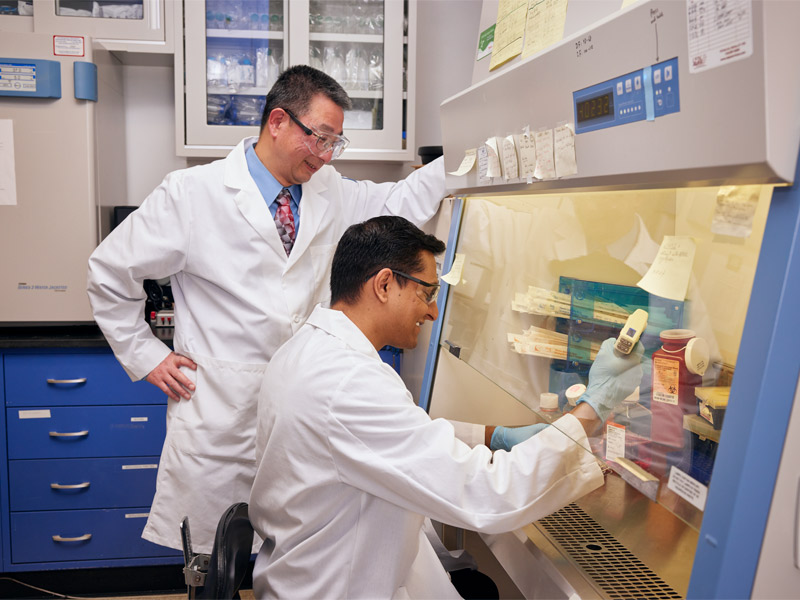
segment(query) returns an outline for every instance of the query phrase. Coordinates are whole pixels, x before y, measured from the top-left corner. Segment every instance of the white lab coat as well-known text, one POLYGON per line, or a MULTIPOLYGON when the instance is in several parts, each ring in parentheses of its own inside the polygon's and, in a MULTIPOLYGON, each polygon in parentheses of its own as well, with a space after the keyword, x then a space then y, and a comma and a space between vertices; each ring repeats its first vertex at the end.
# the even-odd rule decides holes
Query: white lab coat
POLYGON ((332 166, 325 166, 303 186, 298 235, 291 255, 287 258, 267 205, 248 171, 244 150, 255 142, 255 137, 242 141, 224 160, 170 173, 146 200, 101 243, 89 260, 88 291, 96 320, 120 362, 134 381, 144 378, 171 350, 154 336, 143 318, 143 280, 170 277, 175 304, 174 350, 196 361, 198 371, 185 370, 198 386, 191 400, 168 403, 167 433, 159 468, 156 494, 143 537, 158 544, 180 549, 179 522, 188 514, 196 551, 209 552, 218 518, 231 503, 247 500, 255 469, 255 426, 256 404, 264 368, 276 349, 299 329, 317 303, 328 301, 330 266, 335 246, 348 225, 382 214, 398 214, 420 225, 434 215, 445 193, 443 160, 418 170, 399 183, 380 184, 343 178, 332 166))
POLYGON ((257 558, 254 574, 254 590, 257 598, 458 598, 457 594, 422 529, 424 516, 453 526, 491 533, 511 531, 553 512, 604 483, 602 473, 590 450, 581 424, 569 414, 544 431, 508 451, 492 452, 483 444, 472 448, 455 438, 452 424, 442 419, 433 420, 415 404, 398 375, 382 361, 366 337, 342 312, 317 307, 303 328, 276 353, 266 371, 259 405, 257 443, 258 469, 250 499, 250 520, 265 541, 257 558))

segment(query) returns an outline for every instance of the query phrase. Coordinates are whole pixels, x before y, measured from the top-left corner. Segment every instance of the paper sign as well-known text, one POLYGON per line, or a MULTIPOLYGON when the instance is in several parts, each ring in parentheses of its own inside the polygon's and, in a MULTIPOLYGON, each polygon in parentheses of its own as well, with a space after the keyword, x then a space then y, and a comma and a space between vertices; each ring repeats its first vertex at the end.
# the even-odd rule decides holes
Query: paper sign
POLYGON ((519 172, 520 176, 525 177, 534 176, 536 165, 536 153, 534 136, 527 132, 517 136, 516 141, 519 159, 519 172))
POLYGON ((498 145, 498 140, 496 137, 492 137, 486 140, 485 145, 487 148, 487 177, 493 178, 502 176, 502 172, 500 160, 500 153, 498 145))
POLYGON ((474 148, 466 150, 464 157, 461 163, 458 168, 454 171, 450 172, 451 175, 462 176, 469 172, 473 167, 475 163, 477 155, 477 150, 474 148))
POLYGON ((626 428, 616 423, 608 422, 606 429, 606 459, 613 460, 619 457, 625 458, 625 440, 626 428))
POLYGON ((753 52, 752 0, 728 0, 721 2, 714 0, 688 0, 686 4, 687 16, 689 63, 689 73, 696 73, 704 70, 716 68, 751 56, 753 52))
POLYGON ((488 175, 489 152, 487 146, 483 143, 477 150, 478 171, 479 183, 483 184, 487 184, 492 181, 488 175))
POLYGON ((510 135, 503 139, 502 146, 502 159, 503 172, 505 179, 514 179, 518 177, 518 165, 517 154, 515 146, 514 137, 510 135))
POLYGON ((462 271, 465 260, 465 255, 461 253, 456 253, 455 257, 449 272, 441 277, 441 279, 450 285, 454 286, 461 282, 462 271))
POLYGON ((17 199, 15 167, 14 141, 13 136, 13 121, 10 119, 0 119, 0 205, 17 205, 17 199))
POLYGON ((578 173, 575 151, 575 135, 572 128, 568 123, 554 128, 554 144, 555 166, 557 177, 563 177, 576 174, 578 173))
POLYGON ((553 133, 552 129, 535 132, 536 160, 536 166, 534 176, 539 179, 551 179, 556 177, 554 158, 553 133))
POLYGON ((493 25, 480 33, 477 52, 476 55, 476 61, 480 60, 491 55, 493 49, 494 39, 494 34, 496 25, 493 25))
POLYGON ((525 58, 546 48, 560 41, 563 37, 568 1, 564 0, 529 0, 525 31, 525 39, 522 57, 525 58))
POLYGON ((527 12, 527 0, 499 0, 498 13, 494 35, 493 47, 489 70, 494 69, 522 52, 527 12))
POLYGON ((748 237, 752 231, 753 222, 761 189, 760 186, 725 186, 720 188, 717 196, 715 210, 711 226, 711 231, 716 234, 744 238, 748 237))
POLYGON ((663 239, 653 263, 642 279, 636 285, 651 294, 678 301, 682 301, 685 299, 693 264, 696 246, 692 238, 687 236, 665 236, 663 239))
POLYGON ((673 466, 670 471, 668 482, 668 488, 700 510, 703 511, 705 507, 708 491, 708 487, 691 477, 687 474, 679 469, 673 466))

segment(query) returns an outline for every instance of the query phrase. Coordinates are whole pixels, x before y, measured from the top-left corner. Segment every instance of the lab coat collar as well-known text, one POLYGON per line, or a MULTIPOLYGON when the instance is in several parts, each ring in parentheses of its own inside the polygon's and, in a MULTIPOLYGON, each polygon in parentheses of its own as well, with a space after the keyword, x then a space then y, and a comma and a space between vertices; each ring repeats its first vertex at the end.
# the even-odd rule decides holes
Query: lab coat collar
POLYGON ((361 330, 341 311, 325 308, 321 305, 317 305, 307 320, 306 323, 342 340, 351 348, 363 354, 380 360, 380 356, 375 348, 361 330))
MULTIPOLYGON (((224 183, 226 187, 239 190, 234 199, 240 211, 251 225, 279 257, 286 258, 286 254, 277 232, 274 221, 255 182, 249 172, 245 155, 245 151, 257 141, 258 137, 249 137, 242 140, 231 152, 225 160, 224 183)), ((330 176, 327 171, 334 168, 326 165, 306 183, 302 185, 302 197, 300 205, 300 224, 297 238, 286 265, 287 271, 306 252, 319 229, 331 202, 322 195, 328 188, 325 182, 330 176)))

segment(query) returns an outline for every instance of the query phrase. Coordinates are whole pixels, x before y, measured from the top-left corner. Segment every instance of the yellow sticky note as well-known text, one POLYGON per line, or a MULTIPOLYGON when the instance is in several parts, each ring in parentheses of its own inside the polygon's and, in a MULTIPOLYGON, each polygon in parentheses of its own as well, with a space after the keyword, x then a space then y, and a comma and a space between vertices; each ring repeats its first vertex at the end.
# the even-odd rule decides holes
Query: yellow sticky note
POLYGON ((451 175, 462 176, 469 172, 473 167, 476 161, 477 151, 475 148, 467 149, 461 163, 458 168, 454 171, 450 172, 451 175))

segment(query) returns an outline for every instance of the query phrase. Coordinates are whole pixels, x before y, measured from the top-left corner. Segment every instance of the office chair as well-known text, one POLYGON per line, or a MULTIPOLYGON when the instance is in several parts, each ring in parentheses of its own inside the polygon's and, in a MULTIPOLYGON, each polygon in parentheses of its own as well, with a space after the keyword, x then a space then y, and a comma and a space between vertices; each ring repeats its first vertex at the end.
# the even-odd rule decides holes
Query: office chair
POLYGON ((185 565, 183 569, 188 590, 188 599, 228 599, 239 598, 238 591, 248 570, 252 548, 254 532, 248 516, 248 503, 235 503, 225 511, 218 524, 211 554, 195 554, 192 550, 188 516, 180 524, 185 565))

